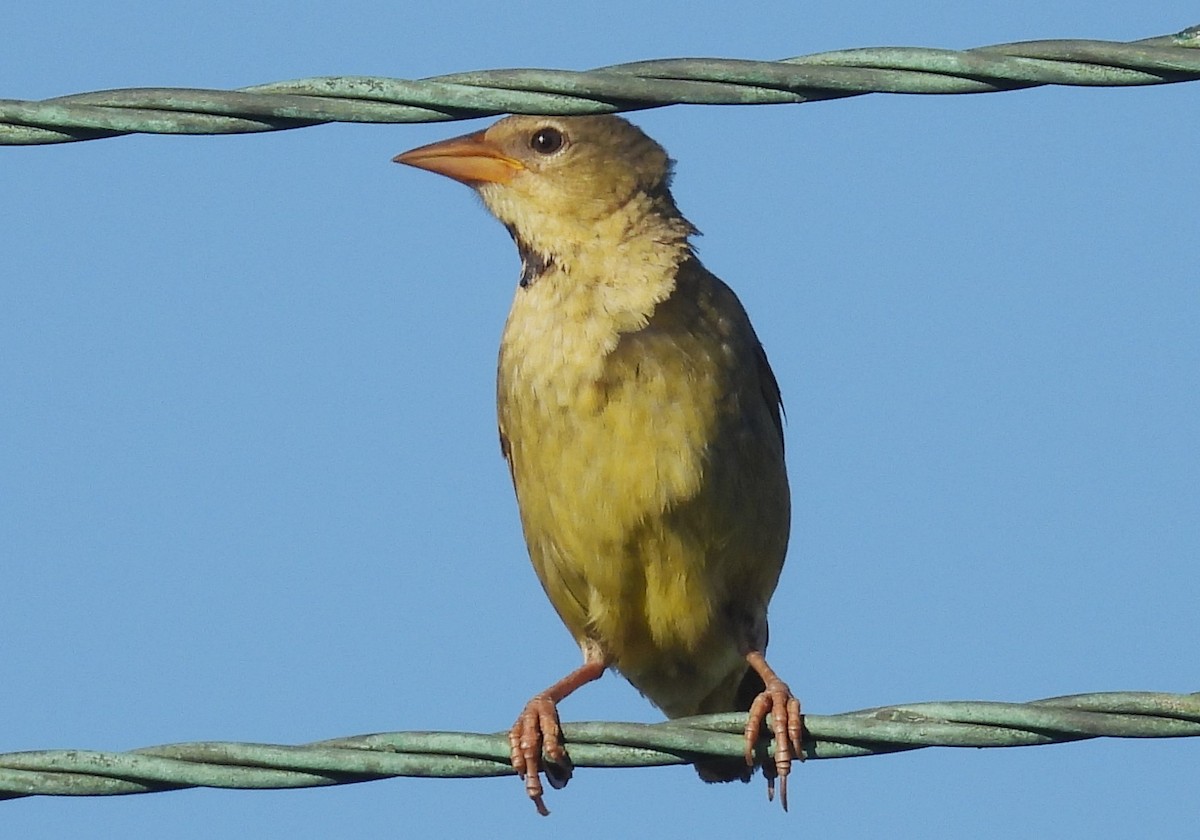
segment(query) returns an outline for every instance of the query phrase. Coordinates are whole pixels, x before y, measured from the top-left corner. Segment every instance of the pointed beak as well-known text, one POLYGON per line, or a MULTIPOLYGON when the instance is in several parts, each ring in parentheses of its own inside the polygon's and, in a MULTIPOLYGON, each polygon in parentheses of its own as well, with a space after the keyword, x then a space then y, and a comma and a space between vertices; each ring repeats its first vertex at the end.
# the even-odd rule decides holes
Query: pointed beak
POLYGON ((392 161, 441 174, 473 187, 486 183, 504 184, 511 180, 514 175, 525 168, 521 162, 504 154, 500 147, 485 138, 485 131, 480 131, 416 148, 396 156, 392 161))

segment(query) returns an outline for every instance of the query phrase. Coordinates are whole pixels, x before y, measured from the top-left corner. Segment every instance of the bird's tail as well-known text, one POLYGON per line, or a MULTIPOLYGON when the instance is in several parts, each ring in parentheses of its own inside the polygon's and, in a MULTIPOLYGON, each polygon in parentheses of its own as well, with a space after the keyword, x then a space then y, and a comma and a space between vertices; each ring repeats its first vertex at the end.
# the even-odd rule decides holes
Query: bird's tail
MULTIPOLYGON (((747 667, 741 675, 736 675, 720 687, 702 703, 697 713, 702 714, 736 711, 748 711, 754 700, 766 687, 762 679, 753 669, 747 667), (733 695, 732 707, 729 698, 731 687, 733 695)), ((695 767, 701 779, 707 782, 749 781, 754 771, 753 767, 747 765, 742 757, 696 761, 695 767)))

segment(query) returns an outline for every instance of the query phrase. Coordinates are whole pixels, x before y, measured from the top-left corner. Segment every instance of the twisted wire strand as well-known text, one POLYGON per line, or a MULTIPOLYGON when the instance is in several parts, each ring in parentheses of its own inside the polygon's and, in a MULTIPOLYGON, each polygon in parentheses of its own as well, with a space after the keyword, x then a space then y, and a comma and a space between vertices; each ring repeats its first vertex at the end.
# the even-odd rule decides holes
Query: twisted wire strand
MULTIPOLYGON (((154 792, 192 787, 240 789, 281 789, 345 784, 397 777, 467 778, 512 775, 507 733, 393 732, 334 739, 299 746, 227 742, 199 742, 157 746, 116 753, 84 750, 46 750, 0 754, 0 800, 36 795, 95 796, 154 792)), ((921 703, 867 709, 830 716, 806 715, 805 759, 819 759, 871 755, 929 747, 1013 747, 1068 742, 1099 737, 1160 738, 1200 736, 1200 693, 1111 692, 1068 696, 1023 703, 964 701, 921 703)), ((687 764, 699 759, 736 757, 742 755, 745 714, 719 714, 651 724, 621 723, 578 723, 562 725, 572 761, 576 767, 639 767, 687 764)), ((769 740, 759 744, 758 762, 769 756, 769 740)))
POLYGON ((520 69, 478 71, 411 80, 353 76, 317 77, 250 86, 233 91, 179 88, 134 88, 76 94, 38 101, 0 100, 0 145, 54 144, 136 133, 173 134, 231 134, 282 130, 334 122, 398 123, 445 121, 517 113, 564 115, 619 112, 678 104, 793 104, 877 93, 939 94, 996 92, 1048 85, 1101 86, 1153 85, 1200 79, 1200 25, 1173 34, 1131 42, 1088 40, 1043 40, 988 46, 962 51, 906 47, 864 48, 821 53, 773 62, 714 58, 663 59, 615 65, 587 71, 520 69))

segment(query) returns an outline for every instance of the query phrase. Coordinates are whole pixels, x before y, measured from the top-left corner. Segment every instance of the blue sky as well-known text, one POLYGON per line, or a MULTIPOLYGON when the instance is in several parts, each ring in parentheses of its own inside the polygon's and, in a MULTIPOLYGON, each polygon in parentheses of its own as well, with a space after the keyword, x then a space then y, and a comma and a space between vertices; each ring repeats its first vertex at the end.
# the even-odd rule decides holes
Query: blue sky
MULTIPOLYGON (((505 729, 528 696, 576 665, 578 655, 530 571, 494 427, 494 354, 519 265, 507 236, 462 186, 388 162, 397 152, 486 123, 333 127, 242 137, 132 137, 46 148, 0 148, 0 184, 9 210, 0 238, 0 635, 0 751, 57 747, 117 750, 187 740, 298 742, 377 731, 505 729)), ((772 607, 772 662, 815 714, 936 699, 1020 700, 1098 690, 1198 691, 1200 572, 1200 289, 1196 263, 1198 86, 1128 89, 1058 89, 969 97, 869 97, 803 106, 663 109, 634 117, 677 158, 676 199, 700 230, 700 256, 743 297, 784 390, 795 516, 790 556, 772 607)), ((396 780, 325 790, 270 792, 193 791, 102 800, 31 799, 0 803, 0 822, 13 837, 304 838, 418 834, 543 837, 798 835, 829 837, 1190 836, 1200 815, 1196 743, 1109 741, 1006 751, 935 751, 803 765, 793 782, 791 815, 767 805, 760 785, 704 787, 687 768, 581 772, 538 819, 515 781, 396 780)), ((701 55, 768 59, 872 44, 965 47, 1048 37, 1143 38, 1200 23, 1194 3, 986 2, 949 14, 925 3, 729 4, 440 4, 437 11, 357 1, 299 13, 294 3, 166 5, 134 0, 90 6, 49 2, 4 11, 3 97, 32 99, 119 86, 235 86, 329 73, 412 77, 505 66, 582 68, 636 59, 701 55)), ((612 675, 563 704, 566 720, 658 720, 657 711, 612 675)))

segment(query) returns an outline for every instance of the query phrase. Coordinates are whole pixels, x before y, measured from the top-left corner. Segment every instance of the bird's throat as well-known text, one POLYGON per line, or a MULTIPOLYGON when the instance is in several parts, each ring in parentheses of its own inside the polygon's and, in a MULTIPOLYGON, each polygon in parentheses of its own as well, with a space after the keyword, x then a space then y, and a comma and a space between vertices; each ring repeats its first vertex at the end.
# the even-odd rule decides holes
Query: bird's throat
POLYGON ((516 245, 521 262, 521 269, 519 281, 520 288, 528 288, 536 282, 549 270, 556 264, 553 256, 540 251, 532 246, 521 236, 513 225, 506 224, 505 226, 516 245))

